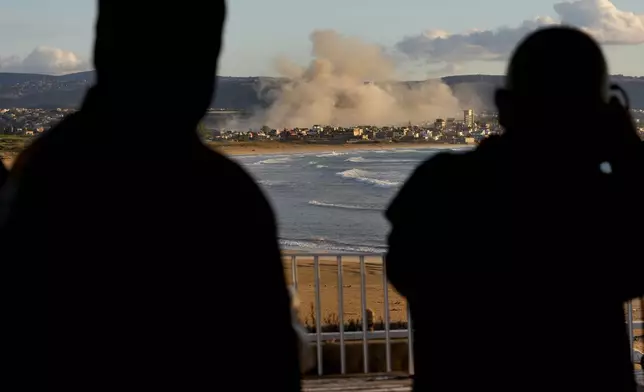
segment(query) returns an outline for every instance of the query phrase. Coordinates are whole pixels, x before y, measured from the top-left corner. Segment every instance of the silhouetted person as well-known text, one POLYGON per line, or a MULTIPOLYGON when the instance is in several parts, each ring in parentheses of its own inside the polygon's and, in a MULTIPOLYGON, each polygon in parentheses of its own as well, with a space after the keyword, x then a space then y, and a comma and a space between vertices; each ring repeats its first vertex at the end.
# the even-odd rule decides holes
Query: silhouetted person
POLYGON ((469 390, 534 391, 629 391, 634 390, 633 367, 629 360, 622 302, 642 291, 641 259, 635 227, 641 220, 631 192, 642 185, 641 145, 627 111, 615 99, 608 104, 608 76, 605 61, 598 45, 586 35, 574 29, 559 27, 536 31, 519 45, 510 62, 505 88, 498 91, 495 98, 504 135, 486 139, 473 152, 437 154, 419 166, 391 204, 386 214, 392 225, 386 266, 390 281, 409 302, 415 329, 415 389, 441 391, 469 390), (610 161, 613 174, 601 172, 600 163, 610 161))
POLYGON ((257 185, 239 165, 202 145, 196 133, 197 125, 211 103, 225 12, 224 1, 161 3, 138 7, 124 1, 100 0, 95 51, 96 83, 89 91, 80 109, 37 140, 17 159, 9 181, 8 207, 4 211, 5 249, 13 249, 12 263, 21 267, 12 276, 16 292, 10 297, 23 302, 6 320, 23 327, 14 340, 23 346, 12 363, 27 373, 22 383, 42 378, 45 355, 49 389, 73 391, 132 390, 186 390, 222 389, 295 391, 300 389, 297 338, 291 324, 290 300, 285 281, 272 209, 257 185))

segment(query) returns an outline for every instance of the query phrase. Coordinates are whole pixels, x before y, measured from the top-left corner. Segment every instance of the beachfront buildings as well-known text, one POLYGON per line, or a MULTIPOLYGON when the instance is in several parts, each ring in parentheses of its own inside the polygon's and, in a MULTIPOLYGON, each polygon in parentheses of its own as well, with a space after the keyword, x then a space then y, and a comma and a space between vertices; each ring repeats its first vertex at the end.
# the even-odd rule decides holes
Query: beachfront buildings
MULTIPOLYGON (((463 119, 449 118, 439 118, 416 124, 382 126, 359 124, 344 127, 320 124, 305 127, 288 129, 273 129, 265 125, 261 127, 242 126, 244 118, 248 113, 231 110, 211 110, 202 123, 199 136, 211 141, 268 141, 272 140, 320 143, 330 142, 335 143, 416 141, 426 141, 434 143, 463 144, 477 142, 489 135, 502 132, 496 112, 475 112, 471 109, 463 110, 463 119), (238 128, 228 128, 232 125, 238 128)), ((0 109, 0 135, 12 135, 29 137, 38 136, 74 110, 63 109, 12 108, 14 109, 0 109)), ((644 110, 632 108, 631 112, 640 135, 644 140, 644 110)))

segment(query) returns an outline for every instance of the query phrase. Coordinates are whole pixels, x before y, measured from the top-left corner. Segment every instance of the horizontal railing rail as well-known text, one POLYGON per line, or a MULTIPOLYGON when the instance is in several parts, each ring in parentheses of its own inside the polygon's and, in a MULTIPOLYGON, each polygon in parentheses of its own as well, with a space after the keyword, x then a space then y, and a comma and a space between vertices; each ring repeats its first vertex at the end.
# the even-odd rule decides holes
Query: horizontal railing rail
MULTIPOLYGON (((403 339, 407 338, 409 333, 407 329, 390 329, 390 339, 403 339)), ((344 339, 350 341, 361 340, 363 336, 362 331, 344 331, 344 339)), ((339 340, 340 332, 321 332, 321 340, 324 342, 335 341, 339 340)), ((381 340, 385 339, 385 330, 376 330, 374 331, 367 331, 367 336, 368 340, 381 340)), ((644 321, 633 321, 633 329, 644 329, 644 321)), ((317 334, 313 331, 312 333, 308 333, 307 338, 309 342, 315 342, 317 338, 317 334)), ((588 322, 580 319, 579 324, 582 325, 588 322)))
MULTIPOLYGON (((369 341, 384 341, 385 349, 386 372, 392 372, 392 365, 391 348, 392 340, 407 339, 408 370, 410 374, 414 375, 412 320, 408 306, 405 307, 406 319, 405 328, 391 329, 392 324, 390 314, 388 283, 384 255, 372 254, 332 253, 318 254, 298 253, 284 255, 285 259, 290 261, 291 275, 291 283, 299 293, 298 269, 300 262, 312 263, 313 273, 314 305, 314 332, 309 332, 307 336, 308 341, 316 346, 317 364, 317 372, 320 376, 324 374, 323 363, 323 344, 330 342, 339 344, 340 354, 340 374, 346 374, 346 342, 353 341, 362 341, 363 373, 369 373, 369 341), (338 331, 324 331, 322 323, 321 289, 320 264, 321 259, 327 263, 333 263, 337 274, 337 296, 338 313, 337 317, 338 331), (345 331, 344 301, 344 266, 348 264, 357 265, 360 277, 360 325, 357 325, 358 331, 345 331), (383 309, 382 330, 369 329, 367 312, 366 265, 382 264, 381 272, 382 278, 380 283, 383 291, 383 309)), ((628 303, 627 308, 627 327, 631 343, 637 338, 634 331, 644 329, 644 321, 634 319, 633 303, 628 303)), ((580 319, 579 325, 587 324, 590 320, 580 319)), ((471 319, 472 327, 475 328, 477 321, 471 319)), ((641 371, 636 371, 637 377, 642 377, 641 371)), ((644 300, 640 299, 640 313, 644 300)), ((330 282, 324 282, 325 286, 330 282)), ((633 350, 633 359, 635 354, 633 350)))
MULTIPOLYGON (((396 329, 388 331, 390 339, 407 339, 409 333, 407 329, 396 329)), ((344 341, 351 341, 362 340, 364 335, 362 331, 344 331, 344 341)), ((338 341, 340 338, 341 332, 322 332, 320 335, 323 342, 330 342, 338 341)), ((367 331, 367 340, 386 340, 386 331, 382 330, 377 330, 373 331, 367 331)), ((316 342, 318 333, 308 333, 307 338, 309 342, 316 342)))

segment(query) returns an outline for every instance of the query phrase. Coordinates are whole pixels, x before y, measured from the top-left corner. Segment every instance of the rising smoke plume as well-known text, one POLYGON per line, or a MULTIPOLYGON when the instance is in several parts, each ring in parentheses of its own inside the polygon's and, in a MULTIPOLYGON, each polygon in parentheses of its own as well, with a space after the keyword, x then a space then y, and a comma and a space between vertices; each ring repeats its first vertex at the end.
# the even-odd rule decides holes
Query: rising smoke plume
POLYGON ((395 62, 377 45, 364 42, 356 38, 344 36, 332 30, 324 30, 311 33, 313 60, 306 69, 283 58, 277 62, 278 73, 289 80, 272 94, 273 104, 255 120, 274 128, 310 127, 315 124, 344 126, 357 125, 390 125, 422 122, 445 116, 454 116, 459 109, 459 103, 448 86, 438 81, 428 81, 405 85, 392 82, 397 78, 395 62))

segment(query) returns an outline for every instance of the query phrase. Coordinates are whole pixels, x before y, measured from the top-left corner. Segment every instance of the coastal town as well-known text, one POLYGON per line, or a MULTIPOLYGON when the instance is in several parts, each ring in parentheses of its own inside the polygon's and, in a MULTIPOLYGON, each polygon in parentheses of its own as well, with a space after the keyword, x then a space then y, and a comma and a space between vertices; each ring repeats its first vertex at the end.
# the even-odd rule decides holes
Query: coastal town
MULTIPOLYGON (((419 124, 380 126, 371 125, 335 126, 319 124, 289 129, 275 129, 265 125, 255 128, 239 129, 229 125, 241 122, 248 114, 242 111, 222 109, 210 109, 197 130, 203 139, 210 142, 227 142, 296 141, 323 144, 363 143, 374 142, 423 142, 453 144, 476 144, 490 135, 501 133, 503 129, 499 126, 497 113, 484 111, 477 113, 471 109, 463 110, 459 117, 438 118, 419 124)), ((10 135, 28 138, 38 136, 75 110, 58 108, 52 109, 10 108, 12 109, 0 109, 0 135, 10 135)), ((644 110, 631 110, 640 135, 644 141, 644 110)))

